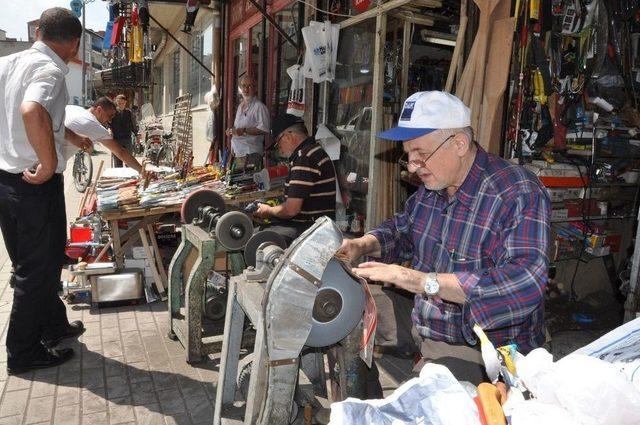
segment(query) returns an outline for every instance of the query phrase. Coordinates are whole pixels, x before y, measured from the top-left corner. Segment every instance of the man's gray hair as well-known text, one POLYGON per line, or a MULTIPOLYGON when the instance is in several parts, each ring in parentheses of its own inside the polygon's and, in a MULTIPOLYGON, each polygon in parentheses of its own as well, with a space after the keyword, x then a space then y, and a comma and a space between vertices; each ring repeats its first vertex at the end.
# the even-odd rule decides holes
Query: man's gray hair
POLYGON ((306 136, 309 134, 305 124, 303 123, 298 123, 300 124, 295 124, 288 128, 287 131, 289 131, 293 133, 295 133, 306 136))
POLYGON ((38 26, 40 31, 40 35, 43 41, 58 42, 67 42, 80 39, 82 32, 82 26, 78 18, 68 9, 58 7, 54 7, 44 11, 40 17, 38 26))
POLYGON ((472 145, 474 141, 474 136, 472 127, 468 126, 468 127, 457 128, 447 129, 440 129, 439 131, 442 136, 446 138, 447 137, 453 136, 460 133, 464 134, 468 140, 470 145, 472 145))
POLYGON ((248 74, 244 74, 239 78, 238 83, 245 81, 252 83, 255 86, 253 87, 257 86, 257 79, 252 75, 248 74))

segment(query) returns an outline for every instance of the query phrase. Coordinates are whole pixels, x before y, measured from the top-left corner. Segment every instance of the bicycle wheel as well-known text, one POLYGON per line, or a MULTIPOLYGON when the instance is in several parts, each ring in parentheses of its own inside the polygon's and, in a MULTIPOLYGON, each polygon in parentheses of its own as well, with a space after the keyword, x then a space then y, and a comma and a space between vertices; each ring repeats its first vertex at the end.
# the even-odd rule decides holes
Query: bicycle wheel
POLYGON ((89 153, 85 152, 78 152, 75 157, 74 161, 73 172, 74 183, 76 188, 80 193, 84 192, 91 182, 93 169, 92 159, 89 153))

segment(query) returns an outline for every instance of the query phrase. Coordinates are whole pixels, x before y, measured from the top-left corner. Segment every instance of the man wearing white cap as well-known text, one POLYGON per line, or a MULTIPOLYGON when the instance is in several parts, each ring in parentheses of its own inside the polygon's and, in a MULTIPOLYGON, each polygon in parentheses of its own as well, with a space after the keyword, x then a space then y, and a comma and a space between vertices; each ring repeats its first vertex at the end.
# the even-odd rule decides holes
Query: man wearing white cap
POLYGON ((548 195, 536 177, 523 168, 485 151, 474 142, 470 122, 470 110, 457 98, 447 93, 433 91, 415 93, 406 100, 397 126, 377 136, 384 139, 402 142, 408 171, 416 174, 424 184, 407 201, 405 209, 361 238, 345 241, 341 249, 352 261, 362 256, 374 257, 381 261, 361 263, 353 272, 368 279, 389 283, 416 295, 412 314, 413 334, 424 360, 445 364, 458 379, 478 383, 486 378, 477 339, 472 329, 478 323, 496 347, 515 342, 524 354, 544 342, 544 296, 547 279, 550 207, 548 195), (396 265, 411 259, 411 269, 396 265))

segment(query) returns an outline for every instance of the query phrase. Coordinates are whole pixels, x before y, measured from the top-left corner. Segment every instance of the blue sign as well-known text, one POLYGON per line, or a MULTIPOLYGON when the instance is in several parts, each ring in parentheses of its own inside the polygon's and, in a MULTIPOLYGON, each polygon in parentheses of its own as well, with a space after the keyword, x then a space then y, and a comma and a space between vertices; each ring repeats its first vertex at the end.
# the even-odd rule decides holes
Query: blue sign
POLYGON ((83 5, 83 1, 81 0, 71 0, 70 4, 70 8, 74 14, 75 16, 80 17, 82 14, 83 5))

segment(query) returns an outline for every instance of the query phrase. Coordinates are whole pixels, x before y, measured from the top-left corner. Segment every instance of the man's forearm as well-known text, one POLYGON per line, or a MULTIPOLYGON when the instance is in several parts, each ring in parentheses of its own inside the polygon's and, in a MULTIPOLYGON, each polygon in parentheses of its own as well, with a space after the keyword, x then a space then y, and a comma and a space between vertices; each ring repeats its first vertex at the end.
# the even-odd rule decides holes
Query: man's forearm
POLYGON ((268 133, 267 132, 255 127, 249 127, 251 128, 246 128, 244 129, 244 133, 247 135, 256 136, 261 135, 265 135, 268 133))
POLYGON ((54 171, 57 166, 57 157, 51 120, 49 115, 45 108, 36 102, 25 102, 21 104, 20 109, 25 127, 27 138, 35 152, 41 165, 46 169, 54 171))
POLYGON ((134 169, 140 173, 142 172, 142 167, 140 163, 134 158, 128 150, 121 146, 118 142, 113 139, 103 140, 100 142, 111 151, 116 157, 122 161, 129 167, 134 169))
POLYGON ((80 136, 69 128, 65 127, 65 140, 77 146, 78 146, 79 142, 80 136))
POLYGON ((381 245, 378 239, 374 235, 368 234, 356 239, 355 238, 353 242, 357 244, 360 256, 367 256, 377 258, 381 257, 381 245))

